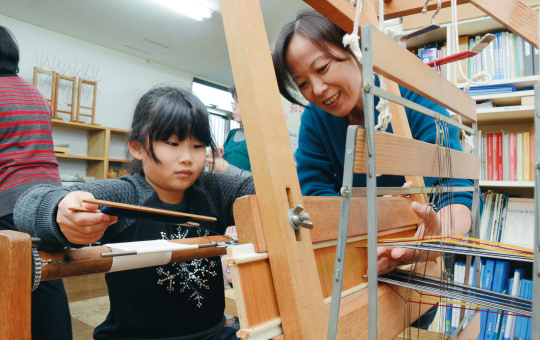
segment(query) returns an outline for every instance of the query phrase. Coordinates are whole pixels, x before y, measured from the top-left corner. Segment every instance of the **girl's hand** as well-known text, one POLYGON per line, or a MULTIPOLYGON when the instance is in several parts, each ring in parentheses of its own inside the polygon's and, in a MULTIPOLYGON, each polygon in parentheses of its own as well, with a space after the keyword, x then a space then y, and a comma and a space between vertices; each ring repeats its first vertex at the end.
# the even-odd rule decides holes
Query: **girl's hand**
POLYGON ((101 239, 107 227, 117 221, 117 217, 107 215, 102 213, 84 212, 78 212, 68 209, 71 207, 80 207, 92 210, 98 209, 98 205, 87 203, 83 203, 82 199, 94 199, 94 196, 87 192, 77 191, 70 193, 63 198, 58 205, 58 211, 56 220, 63 234, 69 242, 76 244, 91 244, 101 239))
MULTIPOLYGON (((403 265, 419 262, 424 262, 427 260, 433 260, 440 256, 440 253, 436 252, 429 252, 429 258, 427 251, 416 251, 412 249, 395 247, 377 247, 378 263, 378 275, 382 275, 392 271, 396 267, 403 265)), ((413 201, 411 207, 418 217, 422 218, 424 222, 418 229, 415 234, 416 239, 425 236, 441 235, 441 225, 439 217, 432 207, 413 201)))
POLYGON ((213 171, 218 172, 224 173, 230 164, 223 158, 223 148, 218 148, 216 153, 214 157, 210 156, 212 155, 207 155, 206 160, 207 165, 212 169, 213 166, 213 171))

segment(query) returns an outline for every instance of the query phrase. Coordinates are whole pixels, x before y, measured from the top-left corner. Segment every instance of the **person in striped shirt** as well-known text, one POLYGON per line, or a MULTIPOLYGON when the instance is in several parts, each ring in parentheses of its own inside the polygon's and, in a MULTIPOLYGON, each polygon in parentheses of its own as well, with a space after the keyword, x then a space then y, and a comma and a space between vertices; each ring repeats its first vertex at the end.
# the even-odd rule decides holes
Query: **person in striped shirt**
MULTIPOLYGON (((0 229, 16 230, 13 218, 13 209, 18 198, 29 188, 41 184, 61 185, 57 160, 54 153, 52 134, 52 124, 51 109, 48 102, 36 88, 18 76, 19 68, 19 48, 10 30, 0 25, 0 203, 0 229)), ((32 339, 53 339, 57 340, 72 339, 71 320, 66 292, 61 280, 40 282, 39 286, 32 294, 32 339)))

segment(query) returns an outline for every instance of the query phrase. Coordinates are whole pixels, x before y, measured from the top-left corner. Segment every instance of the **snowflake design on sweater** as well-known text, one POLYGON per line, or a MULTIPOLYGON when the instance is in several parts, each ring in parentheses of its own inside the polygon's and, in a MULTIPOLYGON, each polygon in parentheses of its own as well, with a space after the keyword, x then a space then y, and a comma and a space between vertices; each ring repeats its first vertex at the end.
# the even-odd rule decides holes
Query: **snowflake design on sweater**
MULTIPOLYGON (((173 263, 169 266, 170 270, 160 267, 157 268, 157 274, 164 277, 156 281, 160 285, 166 285, 167 292, 172 293, 177 288, 179 293, 191 293, 188 299, 196 301, 196 306, 200 308, 205 297, 203 290, 209 290, 208 279, 217 275, 216 269, 217 261, 212 261, 208 259, 195 259, 191 261, 173 263)), ((190 231, 196 230, 196 237, 201 237, 208 236, 208 231, 199 228, 195 229, 191 227, 184 227, 179 226, 175 234, 169 235, 165 232, 160 233, 165 240, 186 238, 190 231)))

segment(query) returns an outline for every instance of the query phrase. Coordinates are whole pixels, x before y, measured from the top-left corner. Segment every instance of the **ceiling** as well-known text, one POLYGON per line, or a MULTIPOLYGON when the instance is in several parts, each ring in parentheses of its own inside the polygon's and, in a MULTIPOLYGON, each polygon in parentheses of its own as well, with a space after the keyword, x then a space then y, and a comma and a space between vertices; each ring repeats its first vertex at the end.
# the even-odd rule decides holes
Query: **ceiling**
MULTIPOLYGON (((219 0, 196 0, 216 11, 210 19, 198 21, 171 11, 148 0, 0 0, 0 14, 29 24, 146 60, 182 71, 202 79, 228 87, 234 84, 219 5, 219 0)), ((260 0, 269 41, 271 42, 285 23, 293 19, 298 10, 311 8, 300 0, 260 0)))

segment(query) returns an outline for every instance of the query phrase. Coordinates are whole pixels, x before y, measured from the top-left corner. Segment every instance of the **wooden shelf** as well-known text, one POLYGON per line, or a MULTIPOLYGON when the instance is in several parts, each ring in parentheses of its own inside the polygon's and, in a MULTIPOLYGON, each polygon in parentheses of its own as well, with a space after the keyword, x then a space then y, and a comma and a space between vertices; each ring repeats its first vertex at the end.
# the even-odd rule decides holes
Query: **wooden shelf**
POLYGON ((83 134, 88 138, 87 155, 56 154, 57 159, 71 159, 88 161, 86 172, 86 176, 93 176, 98 180, 107 178, 107 171, 109 167, 109 162, 118 163, 123 163, 128 162, 124 159, 109 158, 109 151, 111 139, 111 135, 118 136, 125 138, 129 135, 130 131, 122 129, 106 127, 94 124, 94 125, 75 122, 69 122, 59 119, 53 119, 53 127, 57 127, 69 129, 82 130, 87 131, 83 134))
POLYGON ((115 128, 105 128, 109 130, 110 130, 111 133, 114 134, 125 136, 127 137, 129 135, 130 131, 131 130, 127 130, 115 128))
POLYGON ((523 91, 518 91, 509 93, 495 94, 486 95, 478 96, 474 96, 471 98, 478 102, 489 100, 491 100, 493 104, 497 107, 506 106, 517 106, 521 105, 521 98, 529 96, 534 96, 534 90, 527 90, 523 91))
POLYGON ((53 123, 53 126, 69 128, 82 130, 95 131, 102 131, 106 130, 106 128, 99 125, 94 125, 82 123, 72 122, 67 122, 61 119, 52 119, 53 123))
POLYGON ((534 188, 535 182, 533 181, 480 181, 479 183, 481 187, 495 187, 514 188, 534 188))
POLYGON ((534 105, 526 105, 524 106, 518 105, 516 106, 507 106, 482 109, 477 109, 477 119, 479 123, 490 122, 496 121, 499 122, 504 122, 531 119, 531 121, 534 117, 534 105))
POLYGON ((104 161, 104 158, 102 157, 85 156, 79 155, 63 154, 57 153, 55 154, 57 158, 74 159, 82 160, 99 161, 104 161))

